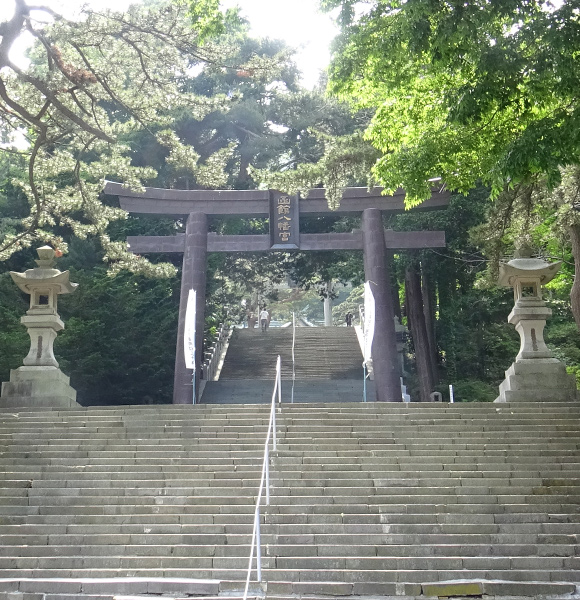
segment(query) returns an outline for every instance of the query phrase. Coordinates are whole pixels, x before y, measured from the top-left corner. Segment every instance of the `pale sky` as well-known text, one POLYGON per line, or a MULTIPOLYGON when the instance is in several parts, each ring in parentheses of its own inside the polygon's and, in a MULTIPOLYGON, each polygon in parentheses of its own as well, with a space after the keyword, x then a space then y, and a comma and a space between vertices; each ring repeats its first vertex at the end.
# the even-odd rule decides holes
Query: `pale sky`
MULTIPOLYGON (((267 37, 285 40, 290 46, 298 48, 298 53, 295 58, 299 67, 303 74, 303 86, 311 88, 317 83, 320 71, 324 69, 329 61, 329 43, 338 31, 329 16, 317 11, 318 0, 221 0, 223 9, 239 5, 241 14, 250 22, 252 35, 259 37, 267 37)), ((69 16, 79 4, 78 0, 44 0, 37 3, 39 5, 46 5, 69 16)), ((132 0, 88 0, 85 4, 98 9, 107 8, 123 10, 130 4, 132 0)), ((14 11, 14 0, 0 0, 0 22, 9 17, 14 11)), ((21 54, 27 42, 23 41, 15 51, 15 55, 21 54)))

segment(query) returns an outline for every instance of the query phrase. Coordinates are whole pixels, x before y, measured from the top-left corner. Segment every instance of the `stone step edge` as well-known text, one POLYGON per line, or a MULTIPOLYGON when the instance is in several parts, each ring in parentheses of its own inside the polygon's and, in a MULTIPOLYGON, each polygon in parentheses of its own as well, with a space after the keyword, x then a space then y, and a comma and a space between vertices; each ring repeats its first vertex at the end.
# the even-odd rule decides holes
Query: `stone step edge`
POLYGON ((269 598, 274 598, 281 595, 289 595, 304 599, 306 595, 313 598, 334 596, 363 598, 378 595, 383 596, 390 588, 392 594, 398 597, 432 597, 438 598, 494 596, 498 597, 528 597, 533 596, 568 597, 578 592, 575 583, 547 582, 526 582, 503 580, 462 580, 458 579, 431 583, 376 583, 299 581, 295 582, 270 581, 266 584, 269 598))
MULTIPOLYGON (((241 594, 234 594, 236 595, 226 594, 228 595, 212 596, 205 596, 199 595, 193 596, 189 595, 185 597, 181 596, 171 596, 163 595, 162 600, 196 600, 200 599, 207 600, 244 600, 244 596, 241 594)), ((113 600, 153 600, 151 595, 142 596, 144 595, 114 595, 109 597, 113 600)), ((259 600, 260 598, 265 599, 265 594, 253 592, 248 594, 247 599, 250 600, 259 600)), ((46 595, 44 600, 51 600, 50 595, 46 595)), ((60 597, 59 600, 63 600, 60 597)), ((327 597, 326 600, 330 600, 327 597)))
POLYGON ((0 592, 41 593, 60 593, 85 594, 98 593, 105 594, 129 592, 151 594, 195 594, 205 596, 214 596, 220 594, 220 580, 214 579, 198 579, 151 577, 105 577, 101 578, 0 578, 0 592))

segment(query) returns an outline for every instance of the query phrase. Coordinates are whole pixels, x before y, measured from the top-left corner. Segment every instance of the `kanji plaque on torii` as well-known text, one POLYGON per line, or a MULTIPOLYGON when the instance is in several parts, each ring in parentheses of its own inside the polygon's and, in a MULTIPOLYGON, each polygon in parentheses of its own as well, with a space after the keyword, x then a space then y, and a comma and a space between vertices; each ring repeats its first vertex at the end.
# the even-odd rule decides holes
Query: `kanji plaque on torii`
POLYGON ((270 227, 271 249, 286 250, 299 249, 299 197, 275 192, 272 192, 270 199, 270 227))
MULTIPOLYGON (((404 190, 398 190, 393 196, 383 196, 381 188, 345 188, 340 208, 334 212, 328 208, 324 189, 311 189, 304 199, 273 190, 177 190, 146 188, 144 192, 134 192, 119 183, 106 182, 105 193, 119 196, 122 208, 132 213, 186 218, 186 232, 175 236, 144 236, 128 238, 129 248, 136 253, 183 253, 183 262, 173 402, 180 404, 192 403, 192 371, 185 368, 183 346, 185 309, 189 290, 196 290, 196 346, 201 349, 203 340, 207 252, 280 251, 363 250, 365 278, 370 284, 375 301, 376 318, 372 350, 377 401, 401 401, 392 294, 390 288, 388 250, 439 247, 445 246, 444 231, 395 232, 383 229, 382 212, 404 211, 404 190), (301 215, 347 214, 362 213, 362 229, 346 233, 300 234, 299 221, 301 215), (247 217, 270 217, 270 235, 226 235, 208 234, 207 217, 220 215, 247 217)), ((447 206, 449 196, 448 191, 434 190, 431 197, 421 205, 422 210, 447 206)), ((196 353, 197 383, 201 369, 201 352, 196 353)))

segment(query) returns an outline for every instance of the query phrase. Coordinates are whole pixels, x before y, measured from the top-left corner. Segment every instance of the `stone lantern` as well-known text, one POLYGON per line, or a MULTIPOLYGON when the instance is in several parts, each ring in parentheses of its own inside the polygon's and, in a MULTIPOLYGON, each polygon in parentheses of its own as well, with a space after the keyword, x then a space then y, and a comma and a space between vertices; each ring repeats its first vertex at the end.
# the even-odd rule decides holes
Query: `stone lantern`
POLYGON ((36 406, 41 407, 52 406, 67 407, 76 406, 76 392, 69 384, 69 378, 60 371, 58 363, 54 355, 53 346, 58 331, 63 329, 64 325, 57 312, 57 299, 59 294, 74 292, 78 284, 69 282, 69 271, 62 272, 54 268, 56 252, 48 245, 37 249, 39 259, 35 261, 38 266, 23 273, 11 272, 11 277, 21 290, 30 295, 30 307, 25 316, 21 317, 21 323, 27 327, 31 342, 29 353, 24 359, 23 366, 15 370, 11 370, 10 381, 2 384, 2 394, 0 400, 0 406, 36 406))
POLYGON ((520 349, 513 364, 506 372, 506 378, 500 385, 500 395, 494 402, 519 401, 554 401, 573 400, 577 398, 575 376, 567 374, 564 363, 555 358, 544 342, 543 332, 547 319, 552 313, 542 299, 541 286, 552 280, 561 266, 561 262, 549 263, 539 258, 532 258, 528 249, 524 248, 517 253, 515 258, 506 263, 500 263, 499 285, 514 288, 514 306, 508 318, 508 322, 514 325, 520 337, 520 349))

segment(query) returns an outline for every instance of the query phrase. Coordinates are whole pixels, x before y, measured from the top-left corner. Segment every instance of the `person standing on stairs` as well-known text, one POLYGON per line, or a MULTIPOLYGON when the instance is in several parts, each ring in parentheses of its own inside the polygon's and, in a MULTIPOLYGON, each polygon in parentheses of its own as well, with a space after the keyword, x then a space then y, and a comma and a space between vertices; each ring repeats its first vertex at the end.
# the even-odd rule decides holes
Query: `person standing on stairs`
POLYGON ((269 325, 270 317, 269 313, 266 308, 265 306, 264 306, 260 314, 260 318, 261 330, 263 331, 267 331, 269 325))

